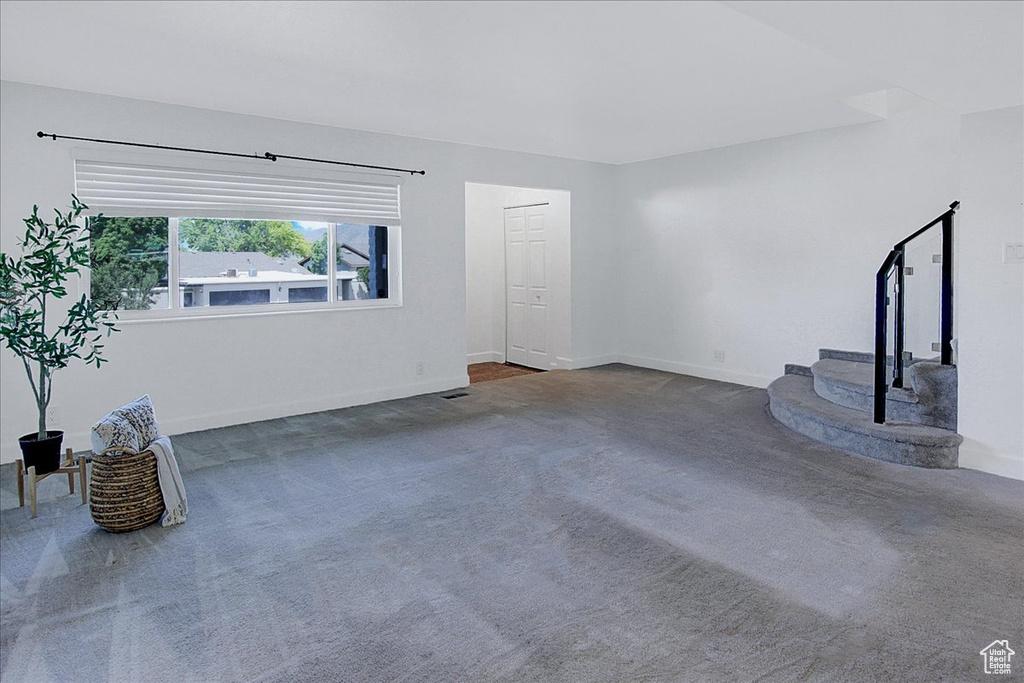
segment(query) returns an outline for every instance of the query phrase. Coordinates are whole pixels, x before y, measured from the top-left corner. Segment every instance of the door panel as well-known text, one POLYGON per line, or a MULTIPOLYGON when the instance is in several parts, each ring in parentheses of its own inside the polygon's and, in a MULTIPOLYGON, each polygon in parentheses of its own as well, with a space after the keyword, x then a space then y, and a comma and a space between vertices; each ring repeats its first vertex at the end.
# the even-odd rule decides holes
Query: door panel
POLYGON ((510 302, 508 310, 507 333, 507 354, 509 362, 524 364, 528 358, 527 339, 527 333, 526 304, 521 302, 510 302))
POLYGON ((530 291, 536 293, 546 291, 546 276, 547 272, 546 261, 546 244, 544 241, 531 238, 529 242, 529 274, 528 279, 530 291))
POLYGON ((505 210, 506 246, 506 286, 507 292, 506 361, 542 369, 552 367, 548 341, 550 337, 548 308, 548 256, 546 226, 546 212, 547 205, 505 210))
POLYGON ((528 363, 527 304, 528 297, 527 286, 527 245, 525 237, 525 212, 521 209, 505 211, 506 246, 505 251, 506 269, 506 361, 524 365, 528 363))
POLYGON ((548 353, 547 342, 548 306, 541 304, 535 304, 531 303, 529 307, 529 323, 528 327, 529 333, 529 353, 531 360, 538 357, 547 358, 548 353))

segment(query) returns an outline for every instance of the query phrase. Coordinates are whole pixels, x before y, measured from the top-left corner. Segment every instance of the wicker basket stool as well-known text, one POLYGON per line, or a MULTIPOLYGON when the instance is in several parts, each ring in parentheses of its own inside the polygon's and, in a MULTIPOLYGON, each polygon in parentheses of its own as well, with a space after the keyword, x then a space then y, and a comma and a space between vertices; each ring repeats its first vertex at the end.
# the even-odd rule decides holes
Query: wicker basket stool
POLYGON ((159 520, 165 509, 158 478, 156 458, 151 451, 146 450, 138 454, 93 454, 90 484, 90 512, 95 523, 109 532, 127 532, 145 527, 159 520))

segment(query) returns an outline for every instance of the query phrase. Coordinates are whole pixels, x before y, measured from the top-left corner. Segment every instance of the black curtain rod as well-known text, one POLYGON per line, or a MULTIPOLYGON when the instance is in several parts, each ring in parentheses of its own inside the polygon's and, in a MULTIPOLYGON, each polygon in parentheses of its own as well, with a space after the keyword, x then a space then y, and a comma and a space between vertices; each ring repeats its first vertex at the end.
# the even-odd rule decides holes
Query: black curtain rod
POLYGON ((36 135, 40 138, 50 138, 55 141, 59 139, 73 140, 134 147, 179 151, 213 155, 267 160, 274 162, 280 159, 285 159, 369 169, 408 173, 414 175, 425 175, 425 171, 380 166, 294 156, 266 152, 261 155, 257 153, 249 154, 180 147, 102 139, 68 136, 38 131, 36 135))

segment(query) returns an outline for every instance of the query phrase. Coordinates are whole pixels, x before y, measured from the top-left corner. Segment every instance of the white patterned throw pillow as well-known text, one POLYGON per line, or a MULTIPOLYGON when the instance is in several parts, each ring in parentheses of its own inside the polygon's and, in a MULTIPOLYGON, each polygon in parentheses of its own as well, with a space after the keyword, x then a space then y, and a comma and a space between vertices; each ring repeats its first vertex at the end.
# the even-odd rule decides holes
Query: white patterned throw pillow
POLYGON ((138 434, 135 428, 127 419, 112 413, 100 419, 92 428, 91 436, 92 446, 92 451, 97 454, 119 453, 136 455, 141 449, 138 434))
POLYGON ((97 422, 92 428, 92 447, 94 453, 122 452, 128 454, 134 454, 144 450, 158 437, 158 427, 150 396, 146 395, 112 411, 97 422))
POLYGON ((155 416, 155 411, 149 395, 145 395, 113 411, 112 414, 122 417, 128 421, 137 431, 141 450, 147 448, 158 436, 158 427, 155 416))

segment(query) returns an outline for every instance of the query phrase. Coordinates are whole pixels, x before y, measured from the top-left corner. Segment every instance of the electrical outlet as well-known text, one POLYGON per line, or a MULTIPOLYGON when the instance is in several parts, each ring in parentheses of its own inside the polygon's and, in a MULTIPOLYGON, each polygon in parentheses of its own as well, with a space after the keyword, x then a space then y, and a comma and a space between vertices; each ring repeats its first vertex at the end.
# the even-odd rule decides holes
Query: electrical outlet
POLYGON ((416 375, 420 376, 424 375, 425 370, 423 361, 416 362, 416 375))
POLYGON ((725 361, 725 350, 714 350, 713 355, 713 359, 715 362, 724 363, 725 361))
POLYGON ((46 420, 48 428, 59 426, 61 422, 60 410, 58 406, 51 405, 46 408, 46 420))

